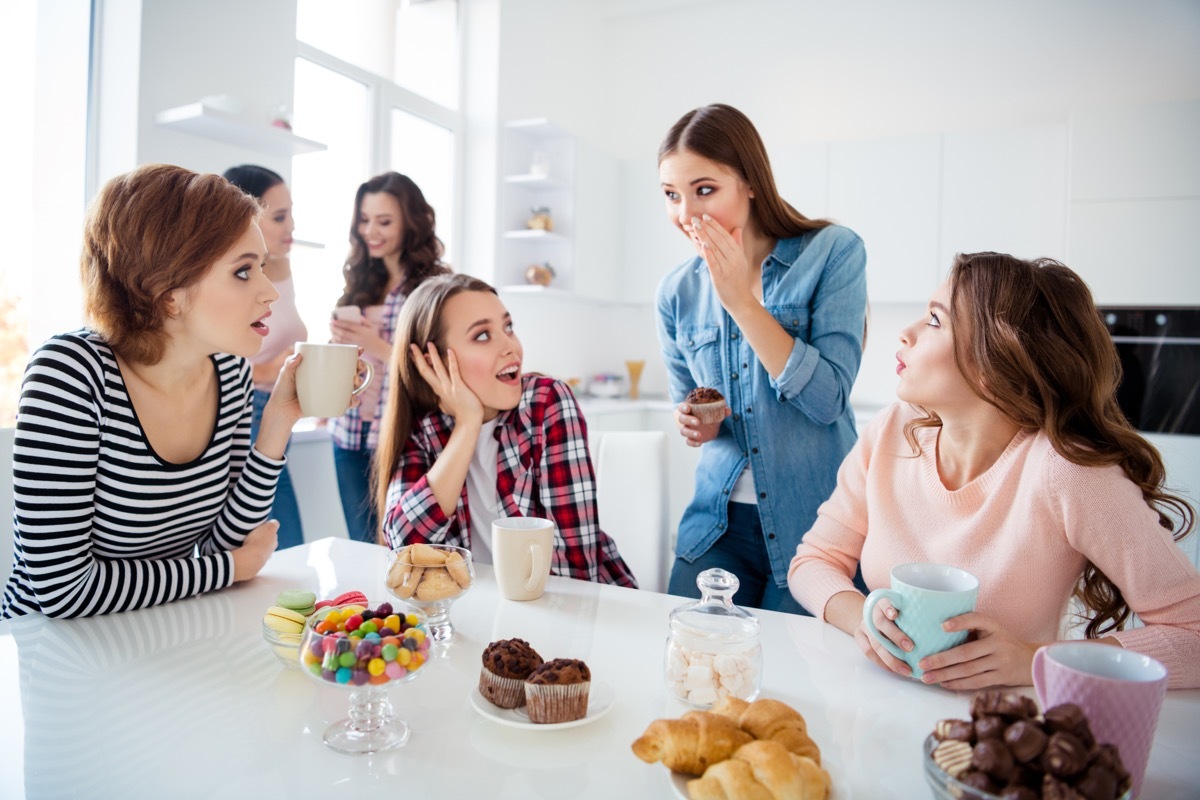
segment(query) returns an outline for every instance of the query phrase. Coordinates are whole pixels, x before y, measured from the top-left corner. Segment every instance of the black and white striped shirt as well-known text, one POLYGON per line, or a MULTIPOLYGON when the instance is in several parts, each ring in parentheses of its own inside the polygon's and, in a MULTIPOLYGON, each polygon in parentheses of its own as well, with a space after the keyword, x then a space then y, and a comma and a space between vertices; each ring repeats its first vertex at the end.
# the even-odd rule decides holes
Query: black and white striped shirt
POLYGON ((234 578, 231 550, 240 546, 250 532, 268 518, 282 462, 267 458, 250 447, 251 371, 245 358, 222 354, 211 356, 219 385, 218 414, 208 446, 198 458, 187 464, 166 463, 152 449, 130 401, 113 352, 96 332, 82 330, 51 338, 32 355, 22 384, 13 455, 14 503, 14 568, 4 592, 2 618, 37 612, 56 617, 87 616, 146 607, 228 586, 234 578))

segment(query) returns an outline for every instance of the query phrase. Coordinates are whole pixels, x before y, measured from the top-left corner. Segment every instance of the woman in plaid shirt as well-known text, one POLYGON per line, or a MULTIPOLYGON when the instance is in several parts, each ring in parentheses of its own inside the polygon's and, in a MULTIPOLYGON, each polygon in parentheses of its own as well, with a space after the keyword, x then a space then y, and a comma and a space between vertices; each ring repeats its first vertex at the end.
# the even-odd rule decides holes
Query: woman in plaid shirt
MULTIPOLYGON (((382 376, 390 356, 399 311, 407 296, 427 277, 450 271, 441 261, 443 247, 435 232, 435 214, 420 189, 409 177, 390 171, 364 182, 356 192, 354 217, 350 231, 351 251, 344 268, 345 288, 338 307, 356 307, 362 312, 346 318, 339 310, 330 324, 332 342, 361 346, 364 359, 382 376)), ((380 532, 370 493, 373 454, 376 450, 387 387, 387 379, 367 387, 358 406, 331 422, 329 428, 334 447, 334 459, 345 520, 351 539, 374 542, 380 532)))
POLYGON ((396 339, 408 345, 394 349, 389 372, 390 386, 377 454, 376 499, 386 541, 393 547, 424 541, 468 547, 477 561, 491 563, 491 524, 496 518, 512 516, 551 518, 556 526, 552 573, 569 577, 634 587, 637 583, 613 541, 598 525, 594 476, 587 445, 586 424, 567 385, 550 377, 521 373, 523 351, 510 317, 492 286, 466 275, 432 277, 415 290, 401 312, 396 339))

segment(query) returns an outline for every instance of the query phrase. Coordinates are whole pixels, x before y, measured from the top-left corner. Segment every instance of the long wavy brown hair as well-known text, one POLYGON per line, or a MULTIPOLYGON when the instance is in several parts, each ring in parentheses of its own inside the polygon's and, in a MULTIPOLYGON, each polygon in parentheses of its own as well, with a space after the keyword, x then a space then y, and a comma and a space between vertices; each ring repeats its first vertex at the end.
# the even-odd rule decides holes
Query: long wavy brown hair
POLYGON ((659 146, 658 162, 679 151, 688 151, 725 166, 740 176, 755 193, 751 206, 751 216, 761 233, 775 239, 792 238, 804 232, 819 229, 832 224, 829 220, 807 218, 785 201, 779 194, 764 144, 752 122, 740 110, 724 104, 714 104, 690 110, 672 126, 659 146))
MULTIPOLYGON (((950 309, 956 364, 977 395, 1025 429, 1043 431, 1059 456, 1082 466, 1119 465, 1159 516, 1160 524, 1180 540, 1194 527, 1195 511, 1183 498, 1164 491, 1165 469, 1159 452, 1132 427, 1116 402, 1122 371, 1118 354, 1084 281, 1066 265, 1051 259, 1022 260, 1005 254, 986 252, 958 255, 949 277, 951 288, 950 309), (1180 522, 1175 529, 1171 514, 1180 522)), ((1089 561, 1074 592, 1092 614, 1084 631, 1089 639, 1122 629, 1132 613, 1119 587, 1089 561)), ((934 412, 921 409, 923 416, 909 422, 904 430, 908 443, 919 451, 914 429, 942 425, 934 412)))
MULTIPOLYGON (((375 456, 372 484, 379 520, 385 520, 388 512, 387 501, 388 486, 400 465, 401 456, 417 420, 440 408, 437 395, 418 371, 410 355, 409 344, 416 344, 424 352, 431 341, 442 355, 446 353, 446 329, 443 312, 448 301, 457 294, 470 291, 496 294, 496 290, 486 282, 465 274, 448 274, 430 278, 417 287, 402 306, 396 327, 395 343, 388 367, 389 388, 375 456)), ((388 545, 381 528, 379 535, 380 544, 388 545)))
POLYGON ((358 230, 363 198, 366 194, 387 193, 396 199, 401 209, 403 230, 401 262, 406 273, 401 291, 407 296, 428 277, 449 272, 449 268, 440 260, 445 250, 435 232, 436 215, 418 186, 408 177, 396 172, 388 172, 366 181, 357 189, 349 237, 351 248, 343 269, 344 291, 337 305, 354 305, 362 307, 382 304, 386 296, 389 276, 382 259, 370 257, 366 244, 358 230))

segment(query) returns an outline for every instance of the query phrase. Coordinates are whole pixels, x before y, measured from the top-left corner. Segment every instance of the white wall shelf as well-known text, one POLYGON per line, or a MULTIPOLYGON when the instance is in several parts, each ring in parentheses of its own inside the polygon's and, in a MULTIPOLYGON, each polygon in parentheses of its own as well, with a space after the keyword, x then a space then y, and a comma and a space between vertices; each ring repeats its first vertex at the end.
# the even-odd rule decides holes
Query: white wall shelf
POLYGON ((534 241, 539 240, 549 242, 565 242, 569 241, 568 237, 558 234, 539 229, 522 229, 518 230, 508 230, 503 233, 504 238, 509 239, 517 239, 534 241))
POLYGON ((504 293, 581 303, 591 306, 639 308, 652 305, 654 301, 646 300, 625 300, 583 296, 571 291, 533 284, 512 284, 497 287, 499 292, 504 293))
POLYGON ((550 176, 528 173, 530 174, 517 174, 505 176, 504 181, 510 185, 523 186, 533 190, 541 190, 564 189, 570 188, 567 183, 556 179, 550 176))
POLYGON ((258 151, 286 157, 299 154, 327 150, 325 144, 298 136, 289 130, 264 123, 254 124, 226 111, 209 106, 201 101, 160 111, 155 118, 157 124, 194 135, 248 148, 258 151))

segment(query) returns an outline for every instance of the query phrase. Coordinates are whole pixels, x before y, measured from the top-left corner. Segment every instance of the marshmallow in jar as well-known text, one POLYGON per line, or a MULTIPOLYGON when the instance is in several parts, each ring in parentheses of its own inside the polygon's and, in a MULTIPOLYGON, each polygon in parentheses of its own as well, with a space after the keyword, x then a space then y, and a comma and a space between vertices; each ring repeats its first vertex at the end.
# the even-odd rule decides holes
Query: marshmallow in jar
POLYGON ((667 641, 665 671, 667 688, 676 697, 698 708, 709 708, 726 695, 752 701, 757 695, 761 684, 762 655, 757 618, 731 603, 739 584, 738 577, 724 570, 715 568, 703 572, 696 578, 702 599, 679 607, 670 614, 670 634, 667 641))

